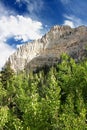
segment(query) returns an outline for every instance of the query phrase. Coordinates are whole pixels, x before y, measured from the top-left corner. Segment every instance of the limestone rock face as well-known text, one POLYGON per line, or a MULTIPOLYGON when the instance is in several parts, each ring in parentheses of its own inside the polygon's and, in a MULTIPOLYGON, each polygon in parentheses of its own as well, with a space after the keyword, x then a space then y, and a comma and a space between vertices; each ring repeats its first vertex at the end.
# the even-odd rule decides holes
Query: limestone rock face
POLYGON ((52 26, 51 30, 40 39, 34 41, 30 43, 28 43, 20 47, 14 54, 10 56, 8 62, 10 62, 11 66, 12 69, 16 72, 20 71, 27 67, 30 71, 30 69, 34 70, 38 67, 43 67, 45 65, 52 65, 56 63, 60 57, 61 54, 65 52, 66 53, 73 57, 76 60, 81 59, 85 56, 86 56, 87 38, 87 27, 83 26, 81 26, 77 28, 72 28, 68 26, 57 26, 57 25, 53 27, 52 26))

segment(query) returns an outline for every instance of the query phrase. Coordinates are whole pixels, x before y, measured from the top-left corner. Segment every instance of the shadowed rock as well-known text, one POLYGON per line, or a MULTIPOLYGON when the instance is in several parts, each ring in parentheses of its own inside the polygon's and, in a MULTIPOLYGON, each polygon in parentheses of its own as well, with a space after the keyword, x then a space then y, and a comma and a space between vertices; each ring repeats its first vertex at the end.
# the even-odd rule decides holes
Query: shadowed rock
POLYGON ((33 69, 31 70, 35 70, 38 67, 43 67, 45 65, 52 65, 58 62, 59 59, 61 54, 64 53, 66 53, 73 57, 76 60, 82 59, 86 56, 87 36, 87 27, 83 26, 78 27, 76 28, 72 28, 68 26, 57 26, 57 25, 53 27, 52 26, 51 30, 40 39, 34 41, 30 43, 28 43, 20 47, 14 54, 10 56, 7 62, 10 62, 11 66, 12 69, 16 72, 20 71, 27 67, 28 70, 33 69))

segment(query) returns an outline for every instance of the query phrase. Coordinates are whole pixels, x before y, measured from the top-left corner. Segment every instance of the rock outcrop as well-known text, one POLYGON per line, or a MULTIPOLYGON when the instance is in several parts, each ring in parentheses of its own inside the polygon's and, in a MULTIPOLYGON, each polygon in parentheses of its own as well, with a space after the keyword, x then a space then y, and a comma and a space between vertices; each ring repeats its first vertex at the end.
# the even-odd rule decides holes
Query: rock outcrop
POLYGON ((23 70, 26 66, 29 69, 35 70, 37 67, 41 67, 45 65, 52 65, 56 63, 60 57, 60 56, 62 53, 66 53, 73 57, 76 60, 81 59, 86 56, 87 37, 87 27, 83 26, 78 27, 76 28, 72 28, 68 26, 59 26, 55 25, 57 26, 52 27, 50 31, 40 39, 34 41, 30 43, 28 43, 20 47, 14 54, 10 56, 8 61, 10 62, 11 66, 12 69, 16 72, 23 70))

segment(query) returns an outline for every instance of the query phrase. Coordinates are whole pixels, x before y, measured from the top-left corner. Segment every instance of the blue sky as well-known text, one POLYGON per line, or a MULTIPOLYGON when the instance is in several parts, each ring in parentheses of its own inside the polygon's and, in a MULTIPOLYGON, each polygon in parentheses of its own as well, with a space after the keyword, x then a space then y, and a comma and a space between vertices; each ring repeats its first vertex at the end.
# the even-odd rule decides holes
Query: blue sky
POLYGON ((72 27, 73 28, 82 25, 87 25, 87 0, 0 0, 0 68, 3 66, 9 56, 10 55, 14 52, 15 52, 17 48, 21 45, 31 41, 39 38, 43 35, 53 26, 57 24, 58 25, 68 25, 72 27))

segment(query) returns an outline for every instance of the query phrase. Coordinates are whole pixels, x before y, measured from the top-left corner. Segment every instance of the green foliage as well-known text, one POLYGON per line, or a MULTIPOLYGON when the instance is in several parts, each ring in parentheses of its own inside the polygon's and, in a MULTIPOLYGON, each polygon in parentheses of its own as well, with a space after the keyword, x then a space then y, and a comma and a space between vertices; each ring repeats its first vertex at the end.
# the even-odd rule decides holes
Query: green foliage
POLYGON ((8 120, 8 107, 6 106, 2 106, 0 109, 0 129, 4 129, 3 128, 5 125, 6 122, 7 124, 8 120))
POLYGON ((10 68, 10 63, 7 63, 9 64, 5 64, 7 65, 3 68, 2 69, 0 77, 2 84, 4 88, 7 88, 8 82, 11 83, 12 83, 13 78, 14 74, 13 70, 10 68))
POLYGON ((53 130, 87 130, 87 62, 86 60, 82 62, 78 63, 74 63, 76 62, 71 58, 65 54, 64 53, 61 57, 61 63, 56 65, 55 67, 51 67, 47 72, 46 68, 41 71, 39 71, 36 73, 32 73, 27 74, 23 72, 17 75, 16 75, 10 67, 10 65, 8 65, 1 71, 0 90, 0 130, 53 130))

